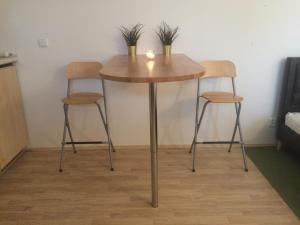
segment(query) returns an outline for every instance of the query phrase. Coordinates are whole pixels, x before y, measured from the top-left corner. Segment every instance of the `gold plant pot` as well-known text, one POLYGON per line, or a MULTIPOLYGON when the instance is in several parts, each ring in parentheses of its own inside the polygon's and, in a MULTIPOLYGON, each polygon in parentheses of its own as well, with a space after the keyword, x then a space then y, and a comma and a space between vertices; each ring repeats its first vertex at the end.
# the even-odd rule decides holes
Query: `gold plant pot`
POLYGON ((169 57, 171 56, 171 45, 164 45, 163 48, 163 52, 164 56, 169 57))
POLYGON ((136 46, 128 46, 128 56, 129 56, 133 59, 135 59, 137 54, 136 46))

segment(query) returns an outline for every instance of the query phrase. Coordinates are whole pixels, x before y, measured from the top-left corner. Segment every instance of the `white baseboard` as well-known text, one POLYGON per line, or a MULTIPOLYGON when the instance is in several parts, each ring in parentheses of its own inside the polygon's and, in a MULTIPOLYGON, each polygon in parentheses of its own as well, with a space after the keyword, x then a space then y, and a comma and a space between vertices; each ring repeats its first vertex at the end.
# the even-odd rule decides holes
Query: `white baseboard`
MULTIPOLYGON (((128 150, 133 149, 131 150, 142 149, 149 149, 149 145, 119 145, 114 147, 116 148, 114 149, 121 150, 128 150)), ((107 146, 103 145, 87 145, 83 146, 77 146, 76 148, 80 150, 80 149, 85 150, 100 150, 107 149, 107 146)), ((175 149, 173 150, 189 149, 191 145, 159 145, 159 149, 175 149)), ((196 146, 203 148, 224 148, 228 147, 228 144, 199 144, 196 146)), ((60 147, 41 147, 37 148, 28 148, 27 151, 43 151, 48 150, 46 151, 52 150, 56 151, 60 150, 60 147)), ((248 147, 273 147, 277 145, 275 144, 249 144, 244 146, 248 147)), ((72 150, 72 146, 68 146, 64 148, 67 150, 72 150)), ((240 145, 238 144, 234 144, 233 147, 237 147, 240 145)))

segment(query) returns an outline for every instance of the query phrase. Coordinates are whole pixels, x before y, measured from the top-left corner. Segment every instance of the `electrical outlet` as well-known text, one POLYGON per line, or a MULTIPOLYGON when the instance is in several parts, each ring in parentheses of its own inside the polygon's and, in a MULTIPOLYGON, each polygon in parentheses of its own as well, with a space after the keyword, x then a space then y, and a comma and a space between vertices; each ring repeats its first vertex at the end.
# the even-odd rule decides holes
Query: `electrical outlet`
POLYGON ((269 123, 269 127, 271 128, 275 128, 277 124, 277 118, 275 117, 271 117, 269 123))

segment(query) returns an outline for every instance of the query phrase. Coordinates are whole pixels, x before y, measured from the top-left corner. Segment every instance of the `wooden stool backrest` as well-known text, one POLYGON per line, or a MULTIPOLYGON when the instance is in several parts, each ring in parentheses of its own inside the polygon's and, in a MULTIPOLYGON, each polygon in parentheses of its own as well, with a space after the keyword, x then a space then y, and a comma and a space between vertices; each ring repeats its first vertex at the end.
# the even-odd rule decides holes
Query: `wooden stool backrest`
POLYGON ((206 71, 204 76, 201 78, 206 78, 213 77, 217 78, 218 77, 225 77, 234 78, 236 75, 236 69, 234 63, 230 61, 226 60, 217 60, 213 61, 203 61, 199 63, 204 67, 206 71))
POLYGON ((66 76, 68 80, 83 79, 101 79, 99 72, 102 67, 102 64, 98 62, 71 62, 67 67, 67 69, 66 76))

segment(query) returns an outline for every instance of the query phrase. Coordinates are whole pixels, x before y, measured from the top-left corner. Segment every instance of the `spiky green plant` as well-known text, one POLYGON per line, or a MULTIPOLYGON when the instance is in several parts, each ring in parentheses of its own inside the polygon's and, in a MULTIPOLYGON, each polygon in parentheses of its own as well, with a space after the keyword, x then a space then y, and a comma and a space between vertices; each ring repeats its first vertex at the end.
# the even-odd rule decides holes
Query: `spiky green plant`
POLYGON ((174 29, 171 28, 167 23, 163 21, 159 27, 157 32, 156 32, 161 41, 163 45, 172 45, 172 44, 178 36, 178 31, 179 27, 178 26, 174 29))
POLYGON ((129 28, 124 26, 122 26, 119 28, 125 41, 126 41, 127 46, 136 46, 139 39, 142 33, 141 31, 144 25, 139 23, 129 28))

